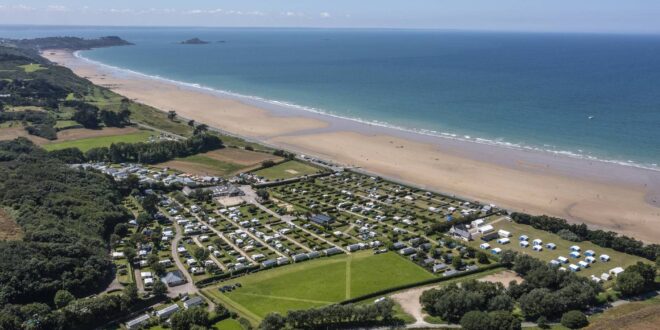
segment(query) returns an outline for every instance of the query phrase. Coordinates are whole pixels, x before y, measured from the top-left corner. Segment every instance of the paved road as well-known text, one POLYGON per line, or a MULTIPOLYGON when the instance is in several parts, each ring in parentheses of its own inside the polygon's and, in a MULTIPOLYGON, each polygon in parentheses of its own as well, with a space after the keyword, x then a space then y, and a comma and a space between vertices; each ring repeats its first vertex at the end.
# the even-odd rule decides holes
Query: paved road
POLYGON ((174 261, 177 267, 184 275, 186 279, 187 283, 177 286, 168 288, 168 296, 172 297, 176 297, 181 293, 197 293, 198 289, 194 286, 192 276, 188 272, 186 268, 180 260, 178 256, 177 248, 182 237, 182 232, 180 227, 172 218, 171 220, 176 230, 175 236, 171 243, 171 254, 174 261))

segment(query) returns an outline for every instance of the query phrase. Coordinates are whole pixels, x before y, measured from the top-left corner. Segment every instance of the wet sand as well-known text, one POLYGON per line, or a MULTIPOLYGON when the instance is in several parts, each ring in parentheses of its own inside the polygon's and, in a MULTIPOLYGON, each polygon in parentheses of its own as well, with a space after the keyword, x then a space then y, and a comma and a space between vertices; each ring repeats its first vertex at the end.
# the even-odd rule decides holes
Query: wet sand
POLYGON ((53 61, 70 68, 77 74, 122 95, 165 111, 174 110, 180 115, 231 133, 272 145, 323 158, 345 165, 359 167, 366 171, 436 191, 491 203, 507 208, 537 214, 546 214, 566 218, 571 221, 584 222, 593 227, 615 231, 650 242, 660 242, 660 172, 656 171, 529 150, 520 150, 423 135, 360 123, 348 120, 236 98, 123 71, 113 69, 78 58, 65 51, 45 51, 43 55, 53 61))

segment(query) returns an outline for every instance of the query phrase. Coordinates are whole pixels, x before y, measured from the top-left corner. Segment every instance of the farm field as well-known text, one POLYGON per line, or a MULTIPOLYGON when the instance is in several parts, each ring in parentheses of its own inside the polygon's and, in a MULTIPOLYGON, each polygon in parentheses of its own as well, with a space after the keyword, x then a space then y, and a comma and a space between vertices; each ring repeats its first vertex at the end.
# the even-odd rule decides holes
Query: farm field
POLYGON ((306 175, 316 174, 321 171, 315 167, 298 161, 292 160, 267 168, 254 172, 254 174, 262 177, 270 181, 282 180, 289 179, 306 175))
POLYGON ((660 298, 656 297, 643 301, 633 302, 609 309, 603 313, 590 318, 591 324, 586 328, 592 330, 620 330, 657 329, 658 324, 660 324, 660 298))
POLYGON ((188 173, 199 175, 224 176, 228 176, 260 166, 261 162, 268 160, 277 160, 281 158, 269 154, 244 150, 235 148, 223 148, 223 149, 173 160, 159 164, 158 167, 166 167, 171 168, 188 173))
POLYGON ((82 129, 84 131, 93 131, 91 132, 83 132, 76 129, 62 131, 65 141, 56 142, 43 145, 44 149, 49 151, 70 148, 77 148, 84 152, 97 147, 107 147, 114 143, 124 142, 125 143, 135 143, 147 141, 149 137, 154 135, 155 133, 151 131, 146 131, 131 129, 127 135, 119 129, 106 132, 106 129, 100 130, 95 134, 96 131, 92 130, 82 129), (75 136, 79 136, 77 139, 73 138, 75 136))
POLYGON ((257 273, 222 283, 221 286, 239 283, 243 286, 229 293, 219 293, 217 285, 203 290, 211 296, 227 304, 255 320, 259 320, 272 311, 284 313, 289 310, 323 306, 368 293, 398 285, 416 282, 435 277, 420 267, 393 253, 374 255, 367 251, 349 255, 343 255, 320 259, 257 273))
MULTIPOLYGON (((539 259, 547 262, 560 256, 569 258, 569 264, 576 263, 584 258, 584 251, 589 250, 595 251, 597 260, 601 254, 608 254, 612 259, 608 262, 602 262, 598 260, 588 268, 581 270, 578 274, 585 276, 599 276, 618 266, 625 268, 640 261, 644 261, 648 262, 648 260, 635 256, 623 253, 607 248, 600 247, 588 241, 578 242, 567 241, 552 233, 536 229, 530 226, 516 223, 512 221, 501 221, 493 225, 496 231, 502 229, 508 231, 512 234, 511 243, 504 245, 497 243, 496 240, 490 241, 491 248, 499 247, 504 250, 508 249, 533 256, 539 259), (532 250, 531 246, 526 248, 520 246, 517 238, 521 235, 527 235, 530 242, 537 238, 543 240, 544 247, 543 251, 537 252, 532 250), (577 244, 581 249, 583 258, 573 259, 569 257, 569 247, 577 244), (555 243, 558 247, 554 250, 549 250, 544 245, 548 243, 555 243)), ((468 244, 478 249, 482 241, 477 238, 468 244)))

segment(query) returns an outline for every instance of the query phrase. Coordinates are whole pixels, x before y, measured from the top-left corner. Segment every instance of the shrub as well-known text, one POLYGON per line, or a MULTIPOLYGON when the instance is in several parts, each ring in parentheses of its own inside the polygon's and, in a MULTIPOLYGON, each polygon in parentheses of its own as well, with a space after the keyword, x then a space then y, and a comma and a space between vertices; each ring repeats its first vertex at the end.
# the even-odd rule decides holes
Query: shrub
POLYGON ((588 325, 589 323, 585 314, 580 311, 575 310, 564 313, 561 319, 561 324, 570 329, 577 329, 582 328, 588 325))

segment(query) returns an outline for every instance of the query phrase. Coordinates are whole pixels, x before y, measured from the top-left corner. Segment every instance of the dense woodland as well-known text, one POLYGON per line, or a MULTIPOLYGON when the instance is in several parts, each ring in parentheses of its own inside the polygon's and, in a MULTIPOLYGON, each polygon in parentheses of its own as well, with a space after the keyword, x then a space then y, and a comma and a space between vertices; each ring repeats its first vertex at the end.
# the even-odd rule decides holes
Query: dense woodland
POLYGON ((76 295, 81 296, 98 290, 112 278, 112 269, 108 254, 108 238, 117 223, 128 221, 130 213, 121 206, 121 195, 111 178, 96 173, 73 170, 61 162, 50 157, 42 150, 37 148, 27 139, 20 138, 13 141, 0 142, 0 204, 13 210, 17 221, 25 233, 23 241, 0 242, 0 253, 3 257, 0 261, 0 303, 52 302, 53 297, 58 290, 65 289, 76 295))

